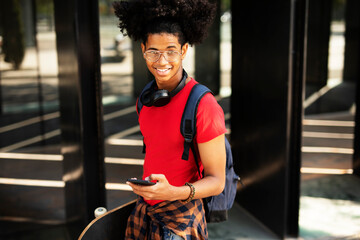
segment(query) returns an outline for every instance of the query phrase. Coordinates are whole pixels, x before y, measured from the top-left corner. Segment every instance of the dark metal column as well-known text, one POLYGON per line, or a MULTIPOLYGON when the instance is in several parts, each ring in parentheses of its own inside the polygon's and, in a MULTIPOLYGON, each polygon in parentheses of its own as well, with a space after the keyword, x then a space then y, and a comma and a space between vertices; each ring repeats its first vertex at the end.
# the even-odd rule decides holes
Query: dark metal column
MULTIPOLYGON (((66 215, 69 222, 78 222, 81 228, 94 218, 93 213, 95 208, 106 204, 105 194, 103 124, 100 64, 99 29, 98 0, 63 0, 61 1, 54 1, 57 48, 59 71, 59 92, 61 120, 62 152, 64 158, 63 165, 64 171, 66 210, 66 215)), ((81 229, 76 229, 73 234, 77 235, 81 229)))
POLYGON ((358 176, 360 177, 360 82, 359 78, 357 82, 356 93, 356 108, 355 123, 355 127, 354 136, 355 134, 354 147, 353 166, 353 173, 358 176))
POLYGON ((353 164, 354 174, 360 176, 360 68, 359 70, 360 62, 360 14, 359 16, 360 8, 360 2, 357 0, 347 0, 346 5, 345 19, 346 21, 345 46, 344 66, 343 77, 344 81, 354 82, 357 85, 356 90, 356 103, 355 130, 354 153, 353 164))
POLYGON ((345 21, 346 26, 345 39, 345 48, 344 61, 343 80, 346 81, 357 82, 360 78, 360 68, 359 70, 360 62, 360 13, 359 15, 360 7, 360 1, 356 0, 347 0, 346 3, 345 21))
POLYGON ((298 235, 299 186, 300 176, 301 122, 303 114, 302 105, 303 96, 305 25, 306 13, 305 0, 270 1, 262 0, 260 1, 232 1, 232 11, 233 15, 232 24, 232 84, 231 107, 231 137, 236 170, 241 175, 246 187, 238 193, 237 200, 242 206, 281 238, 298 235))
POLYGON ((328 53, 330 35, 331 19, 332 1, 326 0, 318 0, 314 1, 309 1, 308 30, 307 35, 308 40, 307 45, 307 69, 306 84, 307 90, 310 94, 318 90, 327 84, 328 72, 328 59, 329 51, 328 53))
POLYGON ((133 62, 133 95, 134 97, 138 97, 146 84, 147 83, 153 78, 152 74, 148 71, 143 55, 139 41, 135 42, 136 41, 132 41, 133 62))
POLYGON ((292 101, 288 104, 289 123, 287 126, 288 141, 287 178, 287 201, 285 222, 286 228, 285 236, 297 238, 299 232, 299 225, 300 187, 300 181, 301 157, 303 116, 304 116, 303 104, 305 92, 306 66, 306 50, 307 35, 306 35, 308 24, 309 4, 309 0, 293 0, 291 8, 291 22, 290 51, 291 52, 289 62, 289 90, 288 94, 292 101))
POLYGON ((220 0, 213 0, 213 2, 216 2, 218 7, 216 17, 212 26, 210 27, 208 36, 202 44, 200 44, 195 47, 195 79, 199 82, 205 85, 211 89, 216 96, 220 91, 220 0))

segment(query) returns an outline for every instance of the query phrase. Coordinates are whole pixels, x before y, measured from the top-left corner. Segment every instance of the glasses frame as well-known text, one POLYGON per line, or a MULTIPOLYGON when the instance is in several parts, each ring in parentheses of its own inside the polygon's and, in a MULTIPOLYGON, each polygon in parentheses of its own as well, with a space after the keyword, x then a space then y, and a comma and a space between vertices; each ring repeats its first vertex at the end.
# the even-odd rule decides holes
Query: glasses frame
POLYGON ((144 58, 147 60, 151 62, 155 62, 160 61, 158 60, 162 57, 160 56, 164 56, 165 60, 170 63, 170 62, 174 62, 179 61, 182 55, 183 54, 177 51, 171 50, 162 51, 156 50, 148 50, 144 52, 144 58), (163 54, 166 52, 173 52, 178 54, 180 58, 178 60, 174 61, 170 61, 165 57, 167 56, 163 54), (158 58, 154 61, 147 58, 146 53, 150 52, 155 52, 160 53, 158 58))

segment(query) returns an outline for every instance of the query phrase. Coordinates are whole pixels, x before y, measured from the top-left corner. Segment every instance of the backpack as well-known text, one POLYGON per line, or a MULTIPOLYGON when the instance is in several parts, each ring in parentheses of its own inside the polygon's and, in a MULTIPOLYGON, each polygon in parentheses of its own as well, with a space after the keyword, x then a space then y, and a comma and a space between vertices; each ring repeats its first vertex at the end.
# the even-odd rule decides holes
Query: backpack
MULTIPOLYGON (((226 221, 228 217, 228 210, 230 210, 233 204, 236 194, 238 181, 241 181, 239 176, 235 172, 233 166, 233 161, 230 143, 225 136, 226 160, 226 178, 224 190, 221 194, 203 199, 206 219, 208 223, 226 221)), ((182 160, 188 160, 190 149, 191 147, 200 176, 204 176, 201 173, 193 140, 196 133, 196 118, 197 108, 202 97, 209 93, 213 93, 205 85, 197 84, 192 88, 186 103, 181 122, 180 131, 184 138, 184 150, 182 156, 182 160)), ((138 100, 137 105, 138 113, 139 115, 142 107, 141 101, 138 100)), ((146 87, 145 87, 139 98, 140 98, 146 87)))

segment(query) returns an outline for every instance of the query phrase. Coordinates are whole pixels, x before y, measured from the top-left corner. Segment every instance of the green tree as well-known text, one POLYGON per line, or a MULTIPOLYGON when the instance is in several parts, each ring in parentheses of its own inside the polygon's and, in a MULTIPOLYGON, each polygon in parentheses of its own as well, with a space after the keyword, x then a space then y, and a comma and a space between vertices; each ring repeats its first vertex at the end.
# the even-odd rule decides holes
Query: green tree
POLYGON ((231 7, 231 0, 220 0, 221 2, 221 11, 229 11, 231 7))
POLYGON ((0 0, 0 8, 2 19, 3 41, 3 45, 2 50, 5 56, 4 60, 12 64, 15 69, 19 69, 23 60, 25 52, 25 47, 24 34, 23 23, 21 15, 21 8, 19 0, 0 0))
POLYGON ((53 3, 53 1, 51 0, 36 0, 37 14, 43 15, 47 15, 52 11, 50 10, 48 9, 52 9, 54 8, 53 3))

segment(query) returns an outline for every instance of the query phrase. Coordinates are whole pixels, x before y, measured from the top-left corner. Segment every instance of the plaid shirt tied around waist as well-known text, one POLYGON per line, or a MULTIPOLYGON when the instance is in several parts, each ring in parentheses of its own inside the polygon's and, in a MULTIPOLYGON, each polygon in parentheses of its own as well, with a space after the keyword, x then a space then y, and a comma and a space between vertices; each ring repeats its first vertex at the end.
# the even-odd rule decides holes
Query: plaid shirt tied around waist
POLYGON ((195 239, 208 240, 208 234, 206 225, 205 214, 202 201, 199 199, 195 199, 187 203, 180 201, 167 201, 161 202, 152 206, 148 204, 141 198, 139 198, 135 207, 128 219, 125 240, 154 240, 167 239, 164 236, 172 232, 186 240, 193 240, 195 239))

